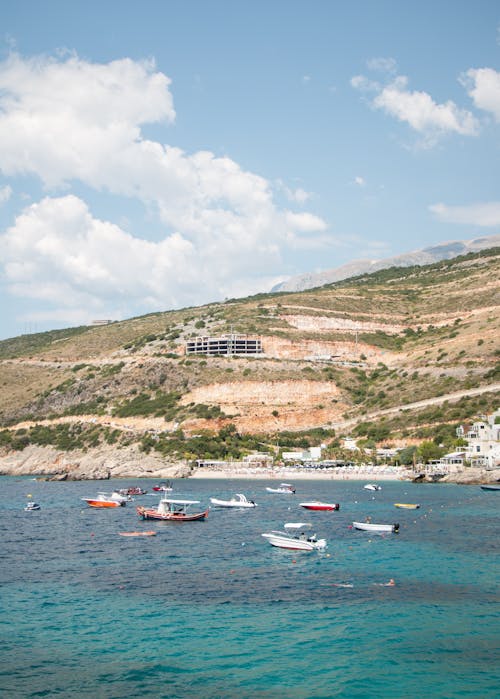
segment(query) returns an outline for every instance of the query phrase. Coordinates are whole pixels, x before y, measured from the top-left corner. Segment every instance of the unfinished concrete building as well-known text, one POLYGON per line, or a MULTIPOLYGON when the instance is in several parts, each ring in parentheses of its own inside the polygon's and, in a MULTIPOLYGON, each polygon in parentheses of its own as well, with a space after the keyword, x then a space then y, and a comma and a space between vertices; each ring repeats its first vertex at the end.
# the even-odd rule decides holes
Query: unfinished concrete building
POLYGON ((237 335, 231 334, 217 337, 198 337, 187 341, 186 348, 186 354, 194 354, 210 356, 251 356, 260 355, 263 353, 261 339, 244 335, 237 335))

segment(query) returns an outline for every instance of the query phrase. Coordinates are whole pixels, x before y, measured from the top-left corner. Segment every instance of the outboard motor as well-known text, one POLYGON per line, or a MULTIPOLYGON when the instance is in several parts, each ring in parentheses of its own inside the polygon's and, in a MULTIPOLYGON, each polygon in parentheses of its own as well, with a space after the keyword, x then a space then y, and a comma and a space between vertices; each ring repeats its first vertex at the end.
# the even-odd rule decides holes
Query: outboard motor
POLYGON ((393 528, 394 526, 394 533, 398 533, 400 527, 399 523, 394 523, 393 528))

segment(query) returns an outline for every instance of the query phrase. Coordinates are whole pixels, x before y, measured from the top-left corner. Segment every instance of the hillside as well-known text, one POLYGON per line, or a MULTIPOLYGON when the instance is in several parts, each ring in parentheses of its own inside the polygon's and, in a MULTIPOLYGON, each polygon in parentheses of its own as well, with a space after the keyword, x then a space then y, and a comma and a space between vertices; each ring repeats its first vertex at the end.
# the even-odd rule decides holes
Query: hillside
POLYGON ((358 259, 336 268, 325 270, 321 272, 303 274, 292 277, 273 288, 272 291, 300 291, 343 280, 363 274, 367 274, 393 267, 412 267, 432 264, 443 260, 447 260, 486 249, 490 249, 500 245, 500 234, 462 241, 452 241, 387 258, 375 260, 358 259))
POLYGON ((338 438, 348 430, 378 443, 404 444, 427 438, 452 439, 457 424, 498 407, 500 336, 499 303, 500 249, 496 248, 423 267, 393 268, 303 292, 266 294, 172 312, 163 312, 97 327, 83 327, 17 337, 0 343, 0 444, 6 450, 21 449, 30 444, 52 445, 59 449, 139 446, 144 452, 155 451, 172 460, 205 457, 239 457, 253 450, 276 450, 321 443, 330 444, 330 455, 340 454, 338 438), (262 356, 186 356, 186 340, 198 336, 219 336, 226 333, 247 334, 262 339, 262 356), (429 404, 411 406, 423 400, 429 404))

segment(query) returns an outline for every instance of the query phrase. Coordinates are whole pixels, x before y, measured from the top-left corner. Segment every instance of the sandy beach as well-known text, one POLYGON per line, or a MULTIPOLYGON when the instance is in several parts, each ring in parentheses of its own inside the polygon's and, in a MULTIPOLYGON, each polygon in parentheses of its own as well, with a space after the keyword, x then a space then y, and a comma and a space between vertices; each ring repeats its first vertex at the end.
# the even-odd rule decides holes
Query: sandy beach
POLYGON ((281 481, 296 480, 407 480, 411 478, 411 473, 406 469, 398 467, 368 467, 312 469, 282 467, 282 468, 248 467, 221 469, 203 467, 197 469, 191 473, 190 478, 217 479, 265 479, 281 481))

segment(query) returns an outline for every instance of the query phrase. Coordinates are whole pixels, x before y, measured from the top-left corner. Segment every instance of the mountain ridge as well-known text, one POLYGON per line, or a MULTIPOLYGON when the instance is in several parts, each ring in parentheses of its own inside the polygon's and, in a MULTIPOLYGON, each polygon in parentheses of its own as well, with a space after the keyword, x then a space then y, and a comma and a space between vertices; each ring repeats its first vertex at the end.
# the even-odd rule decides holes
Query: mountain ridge
POLYGON ((451 241, 379 260, 368 260, 363 259, 355 260, 338 267, 316 273, 310 272, 294 276, 272 288, 270 293, 301 291, 322 286, 334 282, 341 281, 364 274, 368 274, 393 267, 423 266, 444 260, 448 260, 469 253, 500 246, 500 233, 489 236, 481 237, 463 241, 451 241))

